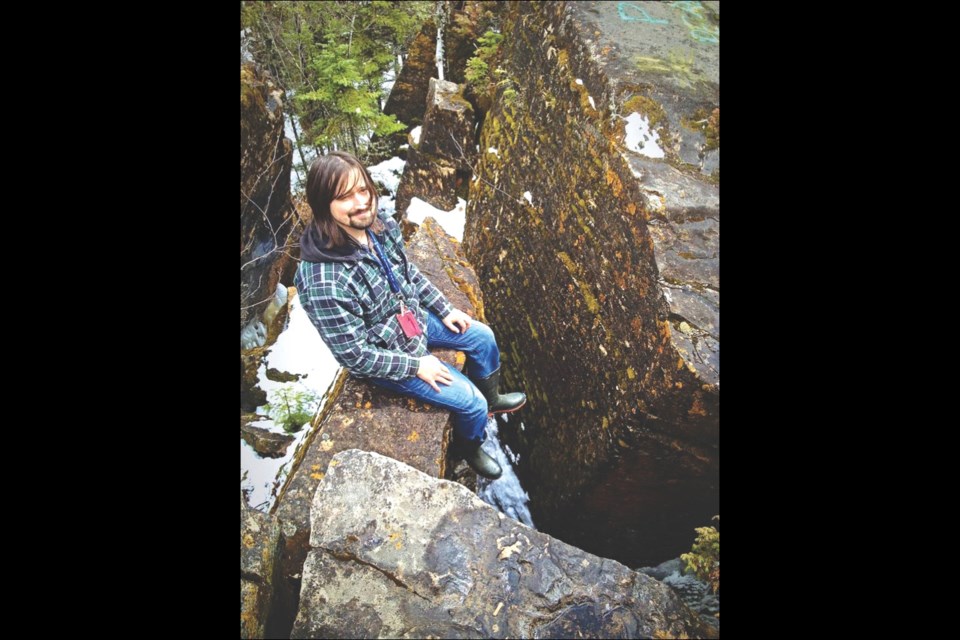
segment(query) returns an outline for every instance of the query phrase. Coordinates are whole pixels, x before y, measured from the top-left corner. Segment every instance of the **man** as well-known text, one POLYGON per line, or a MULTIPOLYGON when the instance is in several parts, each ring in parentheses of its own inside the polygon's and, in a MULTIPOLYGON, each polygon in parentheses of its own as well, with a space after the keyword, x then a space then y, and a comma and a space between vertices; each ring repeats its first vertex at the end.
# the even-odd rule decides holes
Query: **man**
POLYGON ((497 462, 481 449, 488 414, 517 411, 527 400, 523 393, 498 394, 500 363, 498 346, 489 327, 450 305, 446 298, 405 256, 400 228, 391 217, 378 214, 378 195, 369 174, 356 158, 345 152, 333 152, 314 161, 307 179, 307 199, 315 217, 301 238, 301 260, 295 280, 303 307, 338 362, 357 378, 365 378, 378 385, 450 410, 454 418, 454 444, 470 466, 479 474, 494 480, 503 472, 497 462), (428 351, 428 347, 448 347, 466 352, 468 376, 446 366, 428 351))

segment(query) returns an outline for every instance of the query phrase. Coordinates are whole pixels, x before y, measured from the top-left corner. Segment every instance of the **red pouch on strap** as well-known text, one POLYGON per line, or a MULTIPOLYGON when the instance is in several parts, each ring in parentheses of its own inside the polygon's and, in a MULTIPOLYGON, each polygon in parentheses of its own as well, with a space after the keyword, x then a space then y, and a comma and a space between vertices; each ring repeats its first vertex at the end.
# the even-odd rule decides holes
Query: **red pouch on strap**
POLYGON ((423 334, 416 319, 416 318, 411 310, 405 308, 405 307, 401 301, 401 312, 397 316, 398 321, 402 330, 407 338, 412 338, 423 334))

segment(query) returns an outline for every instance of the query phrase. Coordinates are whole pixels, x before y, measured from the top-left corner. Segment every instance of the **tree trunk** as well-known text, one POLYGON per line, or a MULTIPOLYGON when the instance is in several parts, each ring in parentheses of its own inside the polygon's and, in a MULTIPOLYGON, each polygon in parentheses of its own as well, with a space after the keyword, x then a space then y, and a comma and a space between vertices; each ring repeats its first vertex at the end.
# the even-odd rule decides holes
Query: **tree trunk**
POLYGON ((359 159, 359 151, 357 139, 353 122, 353 117, 351 113, 348 117, 348 127, 350 135, 352 145, 353 149, 353 155, 359 159))

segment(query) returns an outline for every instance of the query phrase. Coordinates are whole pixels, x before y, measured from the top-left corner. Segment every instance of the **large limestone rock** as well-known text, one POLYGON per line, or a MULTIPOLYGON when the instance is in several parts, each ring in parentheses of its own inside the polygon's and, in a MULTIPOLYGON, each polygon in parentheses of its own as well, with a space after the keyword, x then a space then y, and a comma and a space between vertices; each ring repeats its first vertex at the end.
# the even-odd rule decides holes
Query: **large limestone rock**
POLYGON ((426 101, 430 78, 437 74, 436 61, 436 49, 437 27, 434 19, 428 19, 410 45, 404 64, 384 107, 384 114, 395 115, 397 119, 407 125, 407 131, 423 123, 426 101))
POLYGON ((601 73, 618 111, 607 122, 627 123, 622 132, 617 126, 613 136, 626 147, 624 154, 648 204, 650 216, 648 222, 663 293, 670 308, 674 344, 688 366, 707 384, 719 383, 719 3, 681 3, 637 2, 617 8, 608 3, 569 3, 569 23, 585 35, 579 56, 591 58, 601 73), (650 126, 644 133, 659 144, 651 145, 649 140, 632 140, 626 130, 629 123, 642 115, 650 126), (664 158, 651 158, 659 147, 664 158))
POLYGON ((505 82, 483 124, 475 179, 470 184, 464 245, 489 302, 486 312, 502 347, 505 387, 525 390, 529 400, 521 415, 527 430, 507 437, 524 461, 518 470, 530 495, 534 518, 543 530, 590 551, 634 566, 656 563, 690 549, 695 527, 705 525, 719 510, 719 214, 718 171, 709 176, 702 171, 710 140, 719 143, 719 93, 713 44, 695 41, 683 20, 693 3, 517 3, 510 3, 501 44, 505 82), (659 23, 643 22, 641 8, 654 20, 671 20, 664 37, 648 35, 659 23), (656 132, 664 148, 664 158, 652 158, 653 143, 656 132), (640 135, 632 128, 638 119, 647 121, 648 132, 640 135))
POLYGON ((418 144, 414 143, 409 151, 407 164, 398 187, 396 206, 398 218, 403 218, 412 198, 417 197, 442 210, 449 211, 457 205, 458 180, 469 179, 470 167, 475 158, 473 106, 460 94, 460 87, 454 83, 431 78, 426 103, 426 112, 418 144))
POLYGON ((407 157, 407 163, 397 191, 395 218, 399 221, 406 220, 406 211, 414 196, 443 211, 451 211, 457 205, 457 170, 453 165, 430 155, 420 153, 415 147, 411 147, 407 157))
MULTIPOLYGON (((296 612, 303 564, 307 555, 310 530, 310 510, 314 494, 331 460, 338 452, 354 448, 377 452, 402 461, 433 477, 444 477, 447 473, 446 458, 450 432, 448 411, 406 398, 344 374, 339 386, 333 391, 317 428, 298 457, 273 510, 282 526, 282 566, 268 636, 287 636, 296 612)), ((406 247, 408 256, 426 277, 439 288, 453 305, 482 320, 483 309, 472 268, 463 259, 456 241, 429 217, 406 247)), ((466 359, 462 353, 449 350, 435 350, 435 354, 448 364, 462 370, 466 359)))
POLYGON ((594 556, 507 518, 459 484, 438 480, 388 457, 355 449, 335 455, 313 499, 311 551, 304 568, 301 604, 291 638, 345 637, 552 638, 716 637, 663 584, 616 562, 594 556))
POLYGON ((299 250, 291 238, 299 232, 298 219, 291 204, 289 183, 292 144, 284 136, 282 104, 282 92, 267 75, 252 63, 241 63, 241 257, 241 328, 254 315, 258 316, 266 310, 281 279, 290 283, 296 264, 291 255, 296 256, 299 250), (287 244, 292 245, 286 250, 279 250, 287 244))
POLYGON ((460 86, 452 82, 431 78, 426 104, 427 106, 419 150, 424 153, 437 157, 460 168, 469 168, 469 163, 473 156, 474 122, 472 105, 460 93, 460 86))

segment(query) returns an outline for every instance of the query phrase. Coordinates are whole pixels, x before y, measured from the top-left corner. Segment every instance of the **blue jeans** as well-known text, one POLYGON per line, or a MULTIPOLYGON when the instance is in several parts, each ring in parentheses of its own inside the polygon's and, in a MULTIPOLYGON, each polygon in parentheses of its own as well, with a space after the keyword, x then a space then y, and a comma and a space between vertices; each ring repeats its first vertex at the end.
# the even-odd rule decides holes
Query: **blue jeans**
MULTIPOLYGON (((453 381, 449 386, 438 382, 440 392, 435 391, 429 384, 416 376, 399 381, 370 377, 370 382, 399 393, 450 410, 453 414, 454 433, 457 440, 475 443, 483 442, 487 416, 487 401, 473 383, 463 373, 448 365, 453 381)), ((464 352, 467 358, 467 371, 472 378, 486 378, 500 368, 500 352, 491 329, 480 321, 473 320, 468 330, 460 334, 450 331, 434 313, 428 312, 427 335, 428 347, 452 348, 464 352)))

